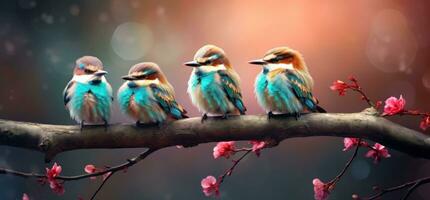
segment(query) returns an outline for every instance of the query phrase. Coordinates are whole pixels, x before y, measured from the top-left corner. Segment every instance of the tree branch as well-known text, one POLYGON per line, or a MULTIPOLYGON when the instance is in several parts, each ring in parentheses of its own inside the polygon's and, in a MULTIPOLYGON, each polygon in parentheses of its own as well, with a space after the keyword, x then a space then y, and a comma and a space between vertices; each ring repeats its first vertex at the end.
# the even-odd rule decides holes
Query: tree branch
POLYGON ((79 126, 53 125, 0 120, 0 145, 12 146, 45 152, 46 161, 50 161, 56 155, 61 152, 81 149, 104 148, 128 148, 145 147, 153 149, 158 149, 171 146, 180 145, 187 147, 210 142, 238 140, 274 140, 278 142, 288 138, 318 136, 355 137, 368 139, 413 156, 430 159, 430 140, 428 136, 381 118, 376 110, 369 108, 362 112, 348 114, 314 113, 304 115, 298 120, 291 118, 277 118, 268 120, 266 115, 257 116, 251 115, 232 117, 228 119, 210 119, 201 124, 201 118, 191 118, 172 122, 162 127, 155 126, 139 127, 121 124, 111 125, 106 129, 98 126, 85 127, 81 132, 79 126))

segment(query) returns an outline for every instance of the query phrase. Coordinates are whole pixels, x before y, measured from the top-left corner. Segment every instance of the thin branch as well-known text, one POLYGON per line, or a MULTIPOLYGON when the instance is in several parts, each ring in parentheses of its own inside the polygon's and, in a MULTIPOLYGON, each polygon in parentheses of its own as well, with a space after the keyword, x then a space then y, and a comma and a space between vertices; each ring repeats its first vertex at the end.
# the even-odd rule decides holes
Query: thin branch
POLYGON ((217 179, 219 180, 218 183, 219 185, 223 182, 226 176, 231 176, 233 171, 235 168, 239 163, 244 158, 250 153, 252 152, 252 148, 251 150, 246 150, 246 152, 240 157, 238 158, 240 159, 234 160, 233 159, 233 164, 230 168, 225 171, 226 172, 217 179))
POLYGON ((334 186, 341 178, 349 168, 353 161, 356 157, 358 153, 360 146, 362 140, 360 139, 359 138, 358 144, 355 148, 353 155, 350 158, 346 164, 343 169, 335 178, 331 180, 328 184, 334 186))
POLYGON ((111 172, 113 173, 109 173, 106 178, 104 178, 103 182, 101 184, 94 193, 90 199, 91 200, 95 199, 95 197, 97 194, 101 189, 104 185, 109 179, 112 175, 114 175, 115 172, 111 172))
POLYGON ((357 92, 360 93, 361 97, 362 95, 363 100, 365 100, 369 106, 374 107, 376 106, 375 103, 372 102, 364 92, 361 87, 357 87, 359 88, 352 88, 352 90, 357 92))
POLYGON ((422 178, 409 182, 405 183, 401 185, 396 186, 389 188, 384 189, 380 189, 380 191, 372 196, 364 198, 361 199, 366 200, 371 200, 378 199, 382 196, 388 193, 400 190, 409 187, 408 191, 402 199, 402 200, 406 200, 413 191, 418 187, 425 184, 430 183, 430 177, 424 177, 426 178, 422 178))
POLYGON ((43 152, 46 156, 46 161, 50 160, 59 153, 79 149, 106 148, 135 148, 139 147, 154 148, 163 148, 171 146, 181 145, 188 147, 210 142, 248 140, 271 140, 279 142, 285 139, 296 137, 325 136, 346 137, 357 137, 374 141, 389 147, 414 156, 430 159, 430 141, 428 136, 389 121, 379 116, 377 111, 370 108, 362 112, 349 114, 313 113, 304 115, 298 120, 288 117, 268 120, 266 115, 257 116, 249 115, 233 117, 223 120, 208 120, 201 124, 201 118, 192 118, 171 122, 162 127, 137 127, 133 125, 110 125, 106 131, 104 127, 87 127, 82 130, 77 126, 50 125, 0 120, 0 145, 14 146, 43 152))
MULTIPOLYGON (((155 149, 148 149, 137 156, 133 158, 129 159, 127 159, 127 162, 118 165, 113 167, 111 167, 102 171, 89 174, 84 174, 73 176, 58 176, 54 179, 66 181, 77 180, 92 177, 101 176, 108 173, 114 173, 121 170, 124 170, 136 164, 140 161, 144 159, 152 153, 158 150, 158 149, 153 148, 155 149)), ((8 174, 15 175, 20 177, 29 178, 47 178, 45 174, 29 173, 21 172, 9 169, 0 168, 0 174, 8 174)))

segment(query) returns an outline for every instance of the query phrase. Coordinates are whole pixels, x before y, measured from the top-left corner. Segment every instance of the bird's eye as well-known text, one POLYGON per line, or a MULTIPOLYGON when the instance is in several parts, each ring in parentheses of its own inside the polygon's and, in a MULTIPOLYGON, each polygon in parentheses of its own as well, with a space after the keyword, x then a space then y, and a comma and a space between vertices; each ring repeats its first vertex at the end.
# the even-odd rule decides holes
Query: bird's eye
POLYGON ((83 71, 87 74, 91 74, 95 72, 94 71, 87 69, 86 69, 83 71))
POLYGON ((145 79, 146 77, 146 75, 142 75, 144 74, 136 76, 135 77, 135 78, 140 79, 145 79))
POLYGON ((277 58, 279 57, 276 57, 269 60, 271 63, 277 63, 281 60, 277 58))

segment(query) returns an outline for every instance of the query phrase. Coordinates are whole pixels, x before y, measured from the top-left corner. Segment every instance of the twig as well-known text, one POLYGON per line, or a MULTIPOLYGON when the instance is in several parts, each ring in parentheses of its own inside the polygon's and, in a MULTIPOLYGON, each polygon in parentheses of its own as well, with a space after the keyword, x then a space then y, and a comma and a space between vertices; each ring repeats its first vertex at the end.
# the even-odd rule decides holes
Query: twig
POLYGON ((396 186, 389 188, 384 189, 380 189, 380 191, 372 196, 364 198, 361 199, 366 200, 372 200, 377 199, 386 194, 387 193, 388 193, 399 190, 409 187, 408 191, 402 199, 402 200, 406 200, 409 196, 415 189, 421 185, 425 184, 430 183, 430 177, 426 177, 424 178, 419 179, 409 182, 405 183, 401 185, 396 186))
POLYGON ((251 150, 247 150, 239 159, 235 160, 233 160, 233 164, 230 168, 225 171, 226 172, 217 179, 219 180, 218 183, 219 185, 223 182, 226 176, 230 176, 235 168, 243 158, 245 158, 248 154, 252 152, 252 148, 251 150))
POLYGON ((341 178, 345 173, 352 163, 353 161, 356 157, 358 153, 362 139, 359 139, 358 144, 355 148, 353 155, 351 156, 349 160, 344 167, 340 173, 333 179, 328 183, 329 185, 334 186, 341 178))
POLYGON ((96 191, 95 191, 90 200, 93 200, 97 194, 108 180, 115 172, 113 172, 107 175, 107 176, 103 181, 96 191))
MULTIPOLYGON (((56 179, 65 181, 69 181, 82 179, 92 177, 100 176, 109 173, 111 173, 111 175, 116 172, 122 170, 126 169, 136 164, 140 161, 144 159, 152 153, 158 150, 157 148, 151 148, 153 149, 148 149, 137 156, 133 158, 129 159, 124 163, 104 170, 99 172, 89 174, 85 174, 73 176, 58 176, 54 178, 56 179)), ((0 174, 9 174, 14 175, 25 178, 46 178, 48 177, 44 174, 30 173, 21 172, 9 169, 1 168, 0 170, 0 174)))
POLYGON ((357 87, 359 88, 352 88, 352 90, 357 92, 361 94, 362 95, 362 99, 366 101, 369 106, 374 107, 375 107, 375 103, 372 102, 364 92, 360 86, 357 87))

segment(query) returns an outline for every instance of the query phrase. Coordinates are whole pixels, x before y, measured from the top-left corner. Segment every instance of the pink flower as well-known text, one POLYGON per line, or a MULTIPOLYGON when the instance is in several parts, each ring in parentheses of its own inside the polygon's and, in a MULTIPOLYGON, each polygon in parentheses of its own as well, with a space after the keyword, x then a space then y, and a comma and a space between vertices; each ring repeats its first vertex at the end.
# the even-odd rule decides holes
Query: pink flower
MULTIPOLYGON (((91 174, 97 172, 97 169, 94 165, 90 164, 88 165, 86 165, 84 169, 85 172, 89 174, 91 174)), ((94 176, 89 178, 92 180, 94 180, 97 178, 94 176)))
POLYGON ((58 177, 62 170, 62 167, 56 163, 54 163, 54 165, 50 168, 52 169, 46 168, 46 174, 47 180, 49 183, 51 189, 56 193, 60 195, 64 194, 65 191, 63 185, 56 180, 56 177, 58 177))
POLYGON ((46 168, 46 176, 48 179, 49 180, 55 180, 55 176, 56 177, 61 173, 62 169, 62 167, 56 163, 55 162, 51 169, 46 168))
POLYGON ((85 172, 89 174, 95 173, 97 169, 96 168, 94 165, 90 164, 88 165, 86 165, 84 169, 85 172))
POLYGON ((426 129, 430 127, 430 116, 425 116, 421 122, 420 124, 420 128, 425 131, 426 129))
POLYGON ((252 140, 254 141, 250 141, 250 144, 254 145, 252 147, 252 151, 258 156, 259 156, 261 152, 262 151, 260 150, 264 148, 266 144, 265 141, 260 141, 252 140))
POLYGON ((54 180, 50 180, 52 181, 49 181, 50 188, 54 191, 53 192, 59 195, 63 195, 65 191, 63 184, 58 182, 59 181, 54 180))
POLYGON ((314 192, 314 199, 317 200, 326 200, 328 197, 330 193, 329 189, 329 185, 325 183, 323 183, 320 179, 316 178, 314 180, 313 178, 314 192))
POLYGON ((340 96, 341 96, 345 95, 346 91, 346 89, 350 88, 349 87, 348 84, 345 83, 345 82, 338 80, 332 83, 334 84, 331 87, 330 85, 330 89, 334 91, 338 91, 340 96))
POLYGON ((386 148, 382 145, 378 143, 375 143, 371 150, 368 151, 365 156, 369 158, 373 158, 375 163, 377 163, 383 158, 387 158, 391 157, 391 156, 386 148))
POLYGON ((382 101, 377 101, 375 107, 377 109, 379 109, 382 105, 382 101))
POLYGON ((402 112, 404 109, 406 102, 401 95, 399 99, 395 98, 397 97, 392 97, 388 98, 385 102, 384 111, 383 115, 394 115, 402 112))
POLYGON ((201 184, 202 190, 203 188, 203 192, 207 197, 209 196, 216 195, 214 196, 219 196, 219 185, 217 182, 216 178, 212 176, 207 176, 206 178, 202 179, 201 184))
POLYGON ((215 159, 220 158, 218 157, 223 157, 228 158, 235 153, 235 143, 234 141, 231 141, 227 142, 218 142, 216 146, 214 147, 213 151, 213 155, 215 159))
POLYGON ((363 141, 360 142, 360 144, 358 144, 359 142, 359 138, 344 138, 344 147, 346 147, 342 150, 345 151, 346 151, 351 149, 358 145, 363 146, 367 146, 367 143, 363 141))
POLYGON ((23 193, 22 200, 30 200, 29 196, 25 193, 23 193))

